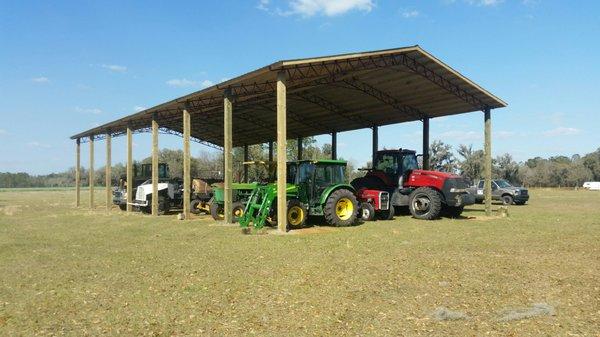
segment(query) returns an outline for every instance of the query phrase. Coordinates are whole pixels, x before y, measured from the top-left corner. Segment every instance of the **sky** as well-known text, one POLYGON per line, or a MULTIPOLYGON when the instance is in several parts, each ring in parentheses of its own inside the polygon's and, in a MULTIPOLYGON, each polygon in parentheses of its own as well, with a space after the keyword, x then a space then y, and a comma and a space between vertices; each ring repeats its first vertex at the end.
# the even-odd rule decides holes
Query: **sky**
MULTIPOLYGON (((0 1, 0 172, 26 172, 40 175, 65 170, 75 165, 74 141, 68 138, 76 133, 192 92, 279 60, 418 45, 507 102, 509 107, 492 111, 494 157, 509 152, 518 162, 536 156, 584 154, 600 148, 600 1, 503 0, 434 0, 428 1, 340 0, 102 1, 0 1)), ((478 150, 483 144, 483 112, 432 119, 430 136, 452 145, 471 144, 478 150)), ((421 149, 421 123, 415 122, 379 128, 380 147, 421 149)), ((361 167, 370 157, 370 129, 338 134, 338 155, 361 167)), ((150 156, 150 134, 135 134, 134 139, 134 159, 150 156)), ((125 161, 125 138, 113 139, 113 163, 125 161)), ((160 148, 181 149, 182 141, 176 136, 160 135, 160 148)), ((96 144, 96 167, 102 167, 104 158, 104 141, 96 144)), ((197 155, 211 148, 192 143, 192 154, 197 155)), ((87 166, 88 146, 82 146, 82 165, 87 166)), ((330 136, 319 136, 318 143, 330 142, 330 136)))

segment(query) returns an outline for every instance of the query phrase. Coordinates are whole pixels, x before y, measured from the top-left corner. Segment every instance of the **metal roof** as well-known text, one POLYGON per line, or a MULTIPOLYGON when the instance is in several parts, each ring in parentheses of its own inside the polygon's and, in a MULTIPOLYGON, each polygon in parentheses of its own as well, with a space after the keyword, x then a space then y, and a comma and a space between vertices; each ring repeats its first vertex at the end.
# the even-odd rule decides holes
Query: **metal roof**
POLYGON ((223 96, 229 94, 233 102, 233 145, 238 146, 264 143, 276 139, 276 82, 279 72, 286 76, 287 96, 287 134, 290 139, 418 120, 494 108, 505 107, 506 103, 445 64, 418 46, 402 48, 291 60, 279 61, 232 79, 72 136, 72 139, 101 136, 107 133, 117 136, 125 133, 128 126, 139 132, 147 131, 153 118, 157 120, 162 132, 182 134, 182 109, 186 108, 191 114, 191 135, 194 140, 218 146, 223 146, 223 96))

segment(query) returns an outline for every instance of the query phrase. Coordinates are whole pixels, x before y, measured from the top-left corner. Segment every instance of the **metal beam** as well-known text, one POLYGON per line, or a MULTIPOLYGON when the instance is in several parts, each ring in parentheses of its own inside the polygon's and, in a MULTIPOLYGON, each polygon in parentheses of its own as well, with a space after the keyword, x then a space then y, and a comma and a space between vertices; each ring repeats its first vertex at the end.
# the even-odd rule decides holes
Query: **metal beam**
POLYGON ((286 116, 287 115, 286 108, 286 92, 285 73, 279 73, 277 79, 277 163, 277 216, 278 230, 281 232, 287 232, 287 208, 286 185, 287 178, 286 175, 286 161, 287 163, 286 152, 287 131, 286 116))
POLYGON ((422 141, 423 167, 424 170, 429 170, 430 166, 429 159, 429 119, 430 118, 426 117, 422 119, 423 125, 423 133, 422 137, 423 137, 422 141))
POLYGON ((111 155, 111 138, 110 133, 107 133, 105 138, 106 146, 106 154, 105 177, 105 181, 106 203, 106 207, 107 211, 110 211, 112 207, 112 170, 111 164, 112 166, 111 155))
POLYGON ((158 153, 159 149, 158 138, 158 128, 159 128, 157 120, 153 118, 152 123, 152 189, 151 208, 151 212, 154 217, 158 215, 158 178, 158 153))
POLYGON ((133 146, 132 137, 132 130, 128 127, 126 132, 127 134, 127 151, 126 184, 126 192, 127 204, 126 208, 127 212, 132 212, 132 207, 131 203, 133 202, 133 163, 132 144, 133 146))
POLYGON ((334 132, 330 135, 332 135, 331 152, 331 159, 336 160, 337 158, 337 132, 334 132))
POLYGON ((80 161, 81 149, 80 151, 81 143, 80 138, 76 138, 76 161, 75 174, 76 196, 76 207, 79 207, 81 199, 80 198, 81 172, 80 161))
POLYGON ((372 165, 371 167, 373 168, 375 164, 376 156, 378 149, 378 126, 373 126, 372 129, 372 165))
POLYGON ((232 146, 233 142, 232 119, 233 109, 229 90, 223 99, 224 109, 224 166, 225 164, 224 173, 224 218, 226 223, 233 223, 232 212, 232 194, 233 172, 233 161, 232 146))
POLYGON ((297 140, 297 160, 302 160, 303 158, 303 146, 302 141, 303 143, 303 139, 302 137, 298 137, 297 140))
POLYGON ((487 216, 491 216, 492 186, 492 166, 491 143, 491 112, 489 108, 484 109, 484 182, 485 212, 487 216))
POLYGON ((90 136, 92 137, 89 137, 89 170, 88 174, 89 174, 88 178, 89 190, 89 205, 90 209, 94 209, 94 153, 94 136, 90 136))
POLYGON ((191 179, 190 172, 191 168, 190 153, 190 142, 191 120, 190 113, 184 108, 182 112, 183 116, 183 181, 183 211, 185 220, 190 218, 190 197, 191 179))

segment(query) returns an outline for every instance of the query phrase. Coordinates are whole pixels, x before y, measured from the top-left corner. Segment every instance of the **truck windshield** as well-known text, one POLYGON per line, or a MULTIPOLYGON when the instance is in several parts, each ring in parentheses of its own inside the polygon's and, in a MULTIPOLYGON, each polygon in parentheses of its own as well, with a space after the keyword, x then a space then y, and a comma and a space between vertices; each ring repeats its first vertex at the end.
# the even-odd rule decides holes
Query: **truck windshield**
POLYGON ((513 186, 508 182, 505 180, 497 180, 495 181, 499 188, 509 188, 513 186))

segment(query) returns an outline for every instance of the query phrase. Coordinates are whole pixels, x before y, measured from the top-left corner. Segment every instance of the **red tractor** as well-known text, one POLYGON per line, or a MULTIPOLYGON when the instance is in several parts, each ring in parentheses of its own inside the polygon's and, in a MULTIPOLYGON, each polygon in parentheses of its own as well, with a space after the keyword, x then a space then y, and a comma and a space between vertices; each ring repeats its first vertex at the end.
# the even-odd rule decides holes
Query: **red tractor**
MULTIPOLYGON (((467 181, 461 177, 456 175, 442 172, 425 170, 420 169, 415 151, 403 149, 397 150, 383 150, 377 152, 372 167, 365 176, 353 180, 351 184, 357 191, 359 200, 370 205, 365 205, 366 208, 380 214, 379 218, 391 219, 396 207, 408 207, 413 218, 429 220, 437 218, 442 214, 452 217, 459 217, 465 205, 475 204, 475 197, 467 192, 469 185, 467 181), (389 206, 386 210, 382 208, 378 210, 376 206, 381 205, 382 199, 372 197, 369 202, 369 196, 373 196, 378 192, 387 192, 387 197, 389 201, 389 206), (378 203, 372 202, 377 199, 378 203)), ((363 220, 373 220, 367 218, 363 208, 363 220)), ((379 194, 382 198, 385 203, 385 194, 379 194)))

